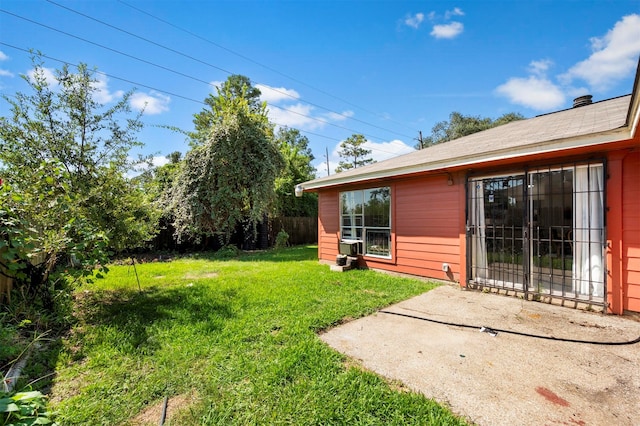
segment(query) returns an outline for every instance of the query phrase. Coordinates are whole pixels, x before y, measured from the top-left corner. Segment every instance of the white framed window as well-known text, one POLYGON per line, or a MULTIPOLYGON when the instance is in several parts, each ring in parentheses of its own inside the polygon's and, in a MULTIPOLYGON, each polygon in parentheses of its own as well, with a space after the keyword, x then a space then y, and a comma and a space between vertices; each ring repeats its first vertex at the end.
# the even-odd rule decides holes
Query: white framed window
POLYGON ((391 190, 388 186, 361 190, 340 192, 341 228, 341 241, 358 242, 358 253, 368 256, 391 258, 391 190))

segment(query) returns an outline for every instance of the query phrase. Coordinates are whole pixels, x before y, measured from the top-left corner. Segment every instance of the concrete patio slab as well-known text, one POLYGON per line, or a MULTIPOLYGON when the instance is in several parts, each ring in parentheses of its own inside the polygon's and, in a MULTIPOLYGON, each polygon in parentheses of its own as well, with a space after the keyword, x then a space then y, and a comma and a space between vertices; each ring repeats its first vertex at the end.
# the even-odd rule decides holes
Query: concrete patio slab
POLYGON ((362 366, 387 378, 401 381, 409 388, 437 401, 471 422, 482 425, 640 425, 640 343, 617 345, 595 343, 621 343, 637 340, 640 335, 640 322, 633 318, 606 315, 522 300, 517 298, 460 289, 455 286, 444 285, 429 292, 389 307, 373 315, 346 323, 322 334, 321 339, 337 350, 360 362, 362 366), (579 343, 562 339, 594 342, 579 343))

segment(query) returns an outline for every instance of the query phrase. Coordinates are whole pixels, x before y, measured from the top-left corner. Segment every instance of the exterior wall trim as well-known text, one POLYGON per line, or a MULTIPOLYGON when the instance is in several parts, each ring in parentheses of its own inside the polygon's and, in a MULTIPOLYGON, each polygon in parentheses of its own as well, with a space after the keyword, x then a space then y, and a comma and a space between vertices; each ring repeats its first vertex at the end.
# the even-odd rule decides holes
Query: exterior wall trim
POLYGON ((353 176, 340 177, 339 173, 330 179, 324 179, 316 183, 309 182, 302 185, 305 190, 315 190, 331 186, 336 186, 348 184, 352 185, 371 180, 391 178, 418 173, 428 172, 475 165, 497 161, 513 159, 514 161, 528 156, 549 153, 564 150, 587 148, 595 146, 603 146, 609 143, 621 142, 630 139, 629 127, 624 126, 613 131, 592 135, 586 138, 582 137, 552 141, 537 145, 517 148, 509 148, 480 155, 468 155, 437 162, 416 164, 409 166, 395 168, 353 176))

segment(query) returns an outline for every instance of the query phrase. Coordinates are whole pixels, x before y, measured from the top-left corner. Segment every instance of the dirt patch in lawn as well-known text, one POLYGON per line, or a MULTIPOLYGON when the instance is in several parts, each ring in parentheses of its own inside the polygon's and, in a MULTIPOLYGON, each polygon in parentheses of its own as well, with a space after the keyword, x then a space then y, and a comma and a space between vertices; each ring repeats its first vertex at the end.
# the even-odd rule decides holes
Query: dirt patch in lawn
POLYGON ((185 279, 199 279, 206 278, 204 279, 211 278, 216 278, 219 276, 218 272, 204 272, 202 273, 189 273, 185 274, 185 279))
POLYGON ((595 313, 476 291, 466 291, 454 286, 444 285, 424 294, 389 307, 367 317, 352 321, 323 332, 320 337, 331 346, 352 358, 346 365, 359 365, 392 381, 399 381, 409 388, 448 407, 456 414, 478 425, 505 425, 600 424, 637 425, 640 414, 638 399, 640 392, 640 343, 615 345, 597 343, 632 342, 640 336, 640 324, 635 317, 630 318, 595 313))
MULTIPOLYGON (((164 405, 164 399, 145 409, 132 419, 130 425, 138 426, 158 425, 162 416, 164 405)), ((188 409, 191 404, 198 398, 193 394, 183 394, 172 397, 167 400, 167 404, 165 416, 165 422, 171 421, 171 419, 176 417, 179 412, 188 409)))

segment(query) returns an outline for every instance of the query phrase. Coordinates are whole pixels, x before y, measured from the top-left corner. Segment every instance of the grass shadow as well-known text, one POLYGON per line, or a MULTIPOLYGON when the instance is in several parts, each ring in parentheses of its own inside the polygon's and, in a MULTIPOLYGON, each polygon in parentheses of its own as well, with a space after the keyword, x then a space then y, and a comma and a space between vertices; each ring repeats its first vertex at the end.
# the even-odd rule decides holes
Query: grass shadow
POLYGON ((164 289, 151 288, 141 292, 126 290, 107 291, 103 290, 82 293, 77 302, 77 312, 82 326, 76 329, 76 339, 82 340, 86 335, 86 327, 104 328, 109 330, 102 332, 100 339, 110 340, 126 353, 150 355, 160 348, 156 339, 150 338, 149 329, 155 327, 168 328, 186 325, 199 332, 208 334, 217 332, 223 328, 226 321, 234 317, 234 305, 238 296, 238 290, 232 289, 216 292, 206 287, 193 286, 164 289))
POLYGON ((317 246, 299 246, 289 247, 285 249, 272 249, 261 252, 247 253, 235 259, 240 261, 259 262, 259 261, 276 262, 288 262, 311 261, 318 260, 318 251, 317 246))
POLYGON ((241 252, 240 256, 226 257, 219 256, 218 252, 204 252, 192 254, 185 256, 194 259, 199 259, 217 261, 229 261, 258 262, 262 261, 269 262, 289 262, 313 260, 318 260, 318 248, 314 245, 302 245, 298 246, 288 247, 284 249, 275 249, 275 248, 264 250, 248 252, 241 252))

